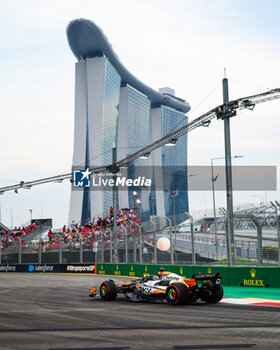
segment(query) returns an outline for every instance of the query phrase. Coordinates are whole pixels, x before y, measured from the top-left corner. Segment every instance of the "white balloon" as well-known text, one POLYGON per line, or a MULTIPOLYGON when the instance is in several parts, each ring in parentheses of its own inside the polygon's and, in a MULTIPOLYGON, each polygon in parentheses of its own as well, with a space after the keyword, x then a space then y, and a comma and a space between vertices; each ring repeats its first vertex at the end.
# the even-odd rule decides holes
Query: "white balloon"
POLYGON ((165 237, 160 237, 162 238, 158 239, 157 244, 157 248, 162 251, 167 251, 170 247, 170 241, 169 239, 165 237))

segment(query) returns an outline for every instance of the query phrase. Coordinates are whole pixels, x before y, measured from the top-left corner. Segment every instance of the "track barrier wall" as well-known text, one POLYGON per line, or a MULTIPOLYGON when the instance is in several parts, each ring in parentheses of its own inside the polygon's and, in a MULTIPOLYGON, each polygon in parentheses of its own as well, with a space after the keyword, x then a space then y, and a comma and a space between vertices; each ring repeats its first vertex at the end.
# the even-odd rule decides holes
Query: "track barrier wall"
POLYGON ((222 284, 226 286, 241 286, 257 288, 280 288, 280 267, 229 267, 219 266, 215 267, 211 266, 190 266, 168 265, 150 265, 128 264, 93 264, 22 264, 0 265, 0 272, 15 272, 38 273, 90 273, 98 275, 112 275, 119 276, 140 277, 149 274, 157 274, 160 267, 166 268, 165 270, 179 274, 188 278, 197 273, 204 273, 219 272, 223 279, 222 284))

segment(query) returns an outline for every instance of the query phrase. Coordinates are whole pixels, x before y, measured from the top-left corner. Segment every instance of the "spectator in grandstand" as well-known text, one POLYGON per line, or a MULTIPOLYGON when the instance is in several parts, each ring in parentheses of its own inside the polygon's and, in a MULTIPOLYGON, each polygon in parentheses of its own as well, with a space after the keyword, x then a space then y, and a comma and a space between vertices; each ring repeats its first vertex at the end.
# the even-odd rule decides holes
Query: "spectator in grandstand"
MULTIPOLYGON (((4 248, 10 246, 14 243, 18 243, 18 238, 20 237, 22 238, 30 233, 31 231, 36 229, 36 225, 34 224, 32 224, 25 227, 20 228, 15 227, 15 229, 7 230, 6 231, 2 229, 0 231, 0 236, 1 234, 0 240, 2 248, 4 248)), ((24 246, 26 242, 22 242, 22 246, 24 246)))
POLYGON ((49 243, 52 239, 53 235, 51 228, 48 232, 49 243))
MULTIPOLYGON (((113 228, 113 209, 111 206, 109 215, 103 218, 101 217, 94 218, 85 225, 79 225, 72 221, 68 228, 64 225, 60 233, 56 234, 50 229, 48 233, 48 242, 41 242, 41 247, 42 251, 55 249, 59 249, 60 239, 59 241, 59 236, 61 236, 63 247, 63 249, 79 249, 80 241, 80 234, 82 238, 82 244, 89 249, 92 249, 95 242, 99 242, 105 246, 105 247, 110 245, 111 236, 111 232, 113 228)), ((137 235, 139 230, 136 224, 140 223, 136 210, 132 209, 120 209, 117 214, 118 235, 119 239, 124 238, 125 228, 137 235)), ((0 231, 2 246, 7 246, 18 240, 18 237, 27 234, 37 226, 33 225, 29 225, 28 227, 18 230, 6 232, 0 231)), ((32 251, 38 250, 39 246, 39 242, 35 243, 28 243, 32 247, 32 251)))

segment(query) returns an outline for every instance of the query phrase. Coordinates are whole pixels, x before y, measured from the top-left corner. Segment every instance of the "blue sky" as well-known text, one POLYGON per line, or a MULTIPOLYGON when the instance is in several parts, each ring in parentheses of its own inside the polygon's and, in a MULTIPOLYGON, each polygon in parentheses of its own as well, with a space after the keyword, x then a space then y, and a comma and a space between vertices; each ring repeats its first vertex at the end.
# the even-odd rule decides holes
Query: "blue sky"
MULTIPOLYGON (((102 28, 121 60, 129 70, 141 80, 155 89, 166 86, 174 88, 177 96, 188 100, 191 106, 190 119, 197 117, 222 102, 221 81, 226 66, 230 87, 230 99, 262 92, 266 88, 280 87, 279 55, 279 21, 280 1, 225 1, 219 0, 189 1, 185 0, 165 1, 155 0, 137 1, 133 0, 77 1, 70 0, 50 1, 41 0, 5 1, 0 2, 0 87, 1 97, 0 108, 1 122, 0 185, 4 186, 20 180, 29 180, 61 173, 70 170, 72 161, 74 114, 74 69, 75 59, 68 46, 65 30, 69 21, 81 17, 93 20, 102 28)), ((280 100, 256 106, 255 112, 242 111, 231 121, 232 141, 232 155, 240 154, 245 157, 234 162, 238 165, 279 165, 280 144, 279 139, 279 122, 280 100)), ((42 208, 43 216, 54 217, 55 226, 60 226, 67 221, 70 189, 69 183, 45 185, 18 193, 8 193, 0 197, 3 221, 10 225, 12 208, 14 225, 29 220, 28 206, 33 206, 35 216, 40 217, 42 208)), ((189 164, 209 166, 211 157, 224 156, 223 123, 215 120, 209 128, 198 129, 189 134, 189 164)), ((211 207, 211 193, 190 193, 190 207, 193 211, 205 206, 211 207)), ((261 200, 249 193, 235 193, 234 200, 238 202, 257 202, 261 200)), ((256 194, 269 200, 279 199, 279 192, 256 194)), ((225 205, 224 193, 218 193, 217 198, 219 205, 225 205)))

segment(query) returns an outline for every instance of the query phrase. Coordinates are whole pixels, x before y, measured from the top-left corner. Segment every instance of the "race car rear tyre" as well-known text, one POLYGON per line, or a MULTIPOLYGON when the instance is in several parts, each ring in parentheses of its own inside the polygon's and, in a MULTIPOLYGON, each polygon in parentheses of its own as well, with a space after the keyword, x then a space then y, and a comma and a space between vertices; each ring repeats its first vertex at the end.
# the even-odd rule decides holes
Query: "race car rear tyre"
POLYGON ((116 291, 116 287, 115 283, 111 280, 109 280, 103 282, 100 287, 100 295, 103 301, 111 301, 115 299, 117 294, 116 291))
POLYGON ((174 283, 170 285, 169 285, 166 290, 166 298, 169 304, 174 305, 180 305, 187 304, 190 300, 190 296, 188 287, 185 284, 181 283, 174 283))
POLYGON ((212 294, 206 293, 205 294, 202 299, 204 301, 207 303, 216 303, 220 301, 223 297, 223 289, 222 285, 218 285, 214 291, 213 290, 212 294))

